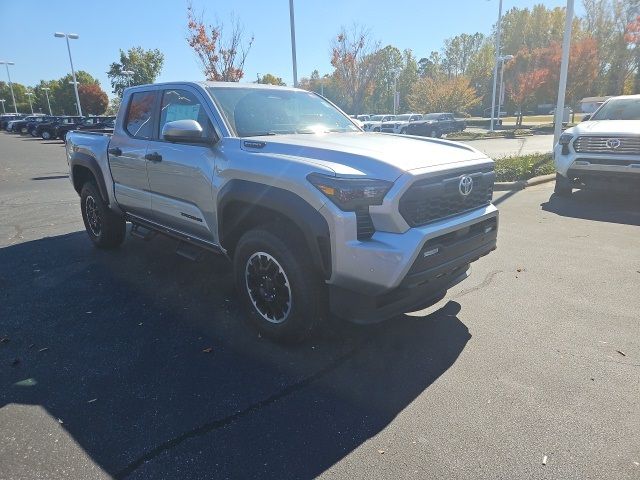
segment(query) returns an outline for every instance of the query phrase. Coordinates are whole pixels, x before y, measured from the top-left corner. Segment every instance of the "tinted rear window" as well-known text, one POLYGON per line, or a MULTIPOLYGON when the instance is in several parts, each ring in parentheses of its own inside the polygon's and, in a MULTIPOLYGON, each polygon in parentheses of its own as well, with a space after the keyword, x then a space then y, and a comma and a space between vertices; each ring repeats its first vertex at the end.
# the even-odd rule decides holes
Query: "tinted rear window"
POLYGON ((128 133, 134 137, 139 138, 148 139, 152 138, 153 125, 152 116, 156 96, 156 92, 138 92, 133 94, 129 106, 125 123, 125 128, 128 133))

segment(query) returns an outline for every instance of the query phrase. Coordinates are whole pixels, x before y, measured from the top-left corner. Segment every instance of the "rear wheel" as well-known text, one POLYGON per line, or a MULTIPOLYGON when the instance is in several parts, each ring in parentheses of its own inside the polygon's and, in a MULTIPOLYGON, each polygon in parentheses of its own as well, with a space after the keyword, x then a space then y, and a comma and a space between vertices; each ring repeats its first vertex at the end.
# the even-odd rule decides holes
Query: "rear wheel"
POLYGON ((100 248, 114 248, 120 245, 124 239, 126 228, 126 222, 121 216, 109 209, 106 203, 102 198, 95 184, 91 182, 86 182, 82 188, 81 193, 81 209, 83 219, 88 236, 95 245, 100 248))
POLYGON ((407 129, 406 128, 402 128, 400 131, 400 134, 405 134, 407 133, 407 129))
POLYGON ((21 127, 20 132, 22 134, 26 134, 28 131, 27 127, 21 127))
POLYGON ((565 177, 558 173, 556 173, 556 180, 554 189, 554 193, 560 196, 571 196, 573 188, 569 180, 565 177))
POLYGON ((234 252, 234 271, 236 287, 249 320, 261 334, 277 341, 288 342, 299 342, 308 336, 319 322, 324 304, 321 300, 323 286, 320 278, 309 260, 309 254, 305 245, 293 237, 279 234, 275 228, 261 228, 246 232, 240 239, 234 252))
POLYGON ((49 131, 45 130, 44 130, 41 135, 41 136, 44 140, 48 140, 51 139, 51 133, 49 131))

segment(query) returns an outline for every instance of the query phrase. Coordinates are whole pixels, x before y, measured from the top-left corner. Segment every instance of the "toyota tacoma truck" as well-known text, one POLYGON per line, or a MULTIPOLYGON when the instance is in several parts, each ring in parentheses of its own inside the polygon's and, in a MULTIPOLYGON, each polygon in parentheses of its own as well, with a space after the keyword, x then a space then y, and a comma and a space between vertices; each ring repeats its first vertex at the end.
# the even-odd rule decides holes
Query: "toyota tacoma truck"
POLYGON ((466 123, 464 120, 457 120, 452 113, 430 113, 423 116, 421 120, 415 121, 408 124, 406 128, 406 133, 410 135, 426 136, 439 138, 443 135, 450 133, 465 131, 466 123))
POLYGON ((612 97, 604 103, 590 116, 585 116, 582 123, 564 131, 554 149, 554 158, 557 171, 556 175, 555 194, 562 196, 569 196, 574 188, 585 189, 585 188, 619 190, 630 192, 640 192, 640 95, 612 97))
POLYGON ((148 239, 158 232, 178 239, 176 252, 195 259, 198 251, 207 250, 227 256, 232 261, 236 290, 249 318, 262 334, 281 341, 301 340, 322 320, 339 318, 359 323, 372 323, 430 306, 443 298, 447 290, 468 277, 471 263, 496 248, 498 211, 491 202, 495 175, 493 160, 471 147, 441 140, 362 132, 345 113, 316 93, 285 87, 212 82, 198 83, 180 82, 126 88, 112 134, 72 131, 67 136, 66 152, 72 185, 80 197, 81 212, 88 236, 97 247, 117 248, 125 239, 126 221, 131 223, 131 234, 148 239))
POLYGON ((392 120, 381 123, 380 127, 380 131, 386 133, 396 133, 405 134, 407 133, 407 129, 410 123, 421 120, 423 116, 421 114, 417 114, 408 114, 396 115, 392 120))

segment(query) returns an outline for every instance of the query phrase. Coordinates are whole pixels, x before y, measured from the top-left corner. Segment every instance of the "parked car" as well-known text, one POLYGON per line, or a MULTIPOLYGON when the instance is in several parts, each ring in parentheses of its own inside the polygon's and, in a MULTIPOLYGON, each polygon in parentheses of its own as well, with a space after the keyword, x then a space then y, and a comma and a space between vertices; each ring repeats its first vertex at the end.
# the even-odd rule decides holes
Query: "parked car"
POLYGON ((56 127, 56 137, 61 139, 64 143, 67 132, 73 130, 94 130, 98 131, 105 130, 109 130, 113 129, 113 122, 116 117, 110 116, 95 116, 93 117, 86 117, 76 124, 66 125, 60 125, 56 127))
POLYGON ((562 196, 570 195, 574 188, 582 189, 587 188, 640 192, 640 125, 640 95, 611 97, 590 116, 586 116, 586 121, 566 130, 561 136, 554 149, 554 158, 557 172, 556 176, 555 193, 562 196))
MULTIPOLYGON (((484 108, 483 114, 484 118, 491 118, 491 114, 492 108, 490 107, 485 109, 484 108)), ((502 117, 506 117, 507 115, 506 109, 505 111, 501 109, 499 112, 499 116, 502 117)), ((498 116, 498 110, 497 105, 494 110, 495 114, 494 113, 494 118, 498 116)))
POLYGON ((0 130, 6 130, 8 122, 12 121, 16 121, 22 119, 27 116, 23 114, 18 114, 12 113, 14 114, 4 114, 0 116, 0 130))
POLYGON ((37 116, 34 120, 27 122, 26 127, 26 134, 33 136, 37 136, 33 134, 38 125, 48 122, 55 118, 55 117, 48 115, 41 116, 37 116))
POLYGON ((57 126, 62 125, 75 126, 81 121, 83 117, 75 116, 59 116, 52 119, 48 122, 41 122, 36 128, 34 132, 34 136, 39 136, 45 140, 57 138, 57 126))
POLYGON ((362 132, 346 115, 316 93, 287 87, 214 82, 178 82, 126 88, 112 135, 77 131, 68 133, 66 151, 72 185, 80 197, 82 217, 90 240, 99 248, 115 248, 124 241, 126 220, 132 222, 133 233, 149 239, 156 231, 179 239, 177 252, 194 259, 203 248, 232 258, 236 288, 248 318, 264 336, 289 341, 305 337, 330 311, 337 317, 361 323, 376 322, 431 305, 443 298, 447 290, 469 276, 469 264, 496 248, 498 212, 491 202, 495 174, 493 161, 476 149, 462 144, 362 132))
POLYGON ((38 119, 43 117, 43 115, 30 115, 22 118, 23 119, 9 121, 7 125, 7 131, 16 133, 25 134, 28 132, 28 128, 27 124, 38 119))
POLYGON ((430 113, 423 116, 421 120, 411 122, 406 128, 406 134, 433 137, 440 137, 445 134, 455 132, 464 131, 467 123, 463 120, 456 120, 452 113, 430 113))
POLYGON ((396 133, 405 134, 408 124, 412 122, 422 119, 422 114, 410 113, 408 114, 396 115, 392 121, 383 122, 380 127, 380 132, 391 133, 396 133))
POLYGON ((366 131, 376 132, 380 132, 381 127, 382 123, 387 122, 394 120, 395 115, 386 114, 388 115, 372 115, 369 120, 364 122, 363 129, 366 131))

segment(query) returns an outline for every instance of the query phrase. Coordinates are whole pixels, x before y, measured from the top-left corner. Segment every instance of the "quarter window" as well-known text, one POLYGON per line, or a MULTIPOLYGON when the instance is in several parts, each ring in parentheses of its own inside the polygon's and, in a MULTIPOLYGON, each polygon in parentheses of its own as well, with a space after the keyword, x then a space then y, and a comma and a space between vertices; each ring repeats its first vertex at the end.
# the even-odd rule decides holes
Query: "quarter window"
POLYGON ((153 130, 152 113, 156 96, 154 91, 148 92, 138 92, 133 94, 131 100, 127 114, 127 118, 125 124, 126 131, 135 138, 151 139, 153 130))

